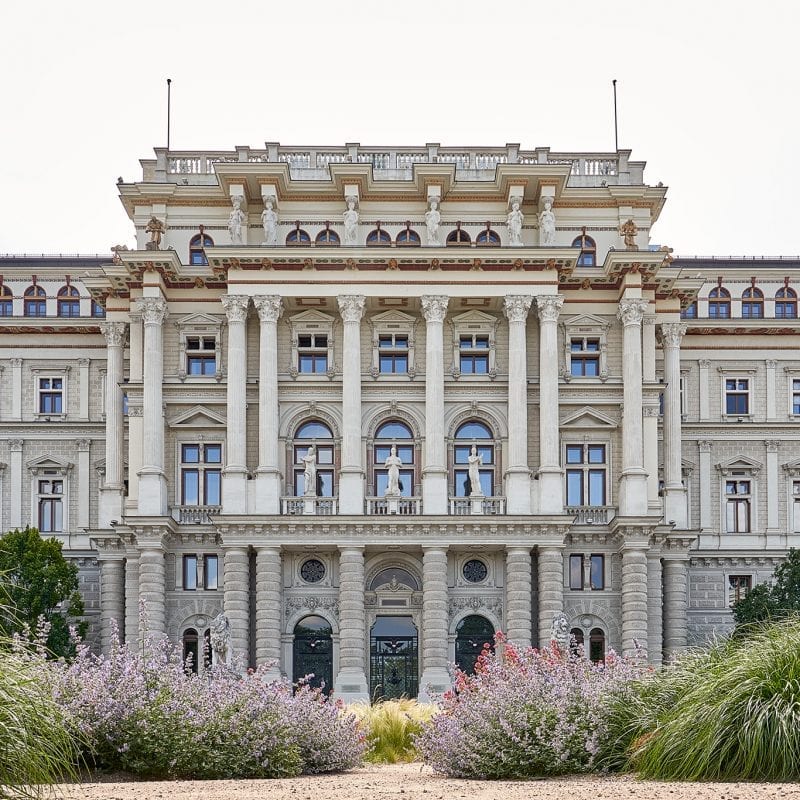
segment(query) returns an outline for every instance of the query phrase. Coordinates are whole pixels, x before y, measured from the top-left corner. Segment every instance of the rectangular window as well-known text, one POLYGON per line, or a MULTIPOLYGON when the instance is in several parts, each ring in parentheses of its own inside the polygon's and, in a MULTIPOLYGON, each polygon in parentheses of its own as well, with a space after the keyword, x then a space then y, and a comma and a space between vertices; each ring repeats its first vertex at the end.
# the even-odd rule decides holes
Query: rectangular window
POLYGON ((386 334, 380 334, 378 344, 379 370, 381 374, 408 374, 408 335, 386 334))
POLYGON ((216 353, 216 338, 211 336, 186 337, 186 356, 187 360, 186 371, 188 376, 215 376, 217 372, 216 353))
POLYGON ((601 554, 592 554, 590 557, 590 588, 593 590, 601 590, 605 588, 605 557, 601 554))
POLYGON ((800 481, 793 481, 792 487, 793 507, 793 531, 796 533, 800 532, 800 481))
POLYGON ((204 555, 204 588, 207 590, 217 590, 219 581, 218 564, 218 555, 204 555))
POLYGON ((325 374, 328 369, 328 338, 326 334, 306 334, 298 336, 298 371, 303 374, 325 374))
POLYGON ((728 575, 728 605, 731 606, 746 596, 752 588, 752 575, 728 575))
POLYGON ((733 533, 746 533, 751 531, 751 482, 747 480, 728 480, 725 484, 726 506, 726 531, 733 533))
POLYGON ((571 590, 581 590, 584 588, 583 563, 583 554, 571 554, 569 558, 569 586, 571 590))
POLYGON ((221 480, 222 446, 217 443, 192 444, 181 444, 181 464, 180 473, 181 505, 221 506, 221 480))
POLYGON ((63 480, 38 480, 38 528, 40 532, 50 533, 63 531, 63 480))
POLYGON ((725 378, 725 413, 728 415, 745 415, 749 414, 749 393, 750 383, 749 379, 739 378, 725 378))
POLYGON ((38 378, 38 387, 39 401, 38 405, 39 413, 44 414, 63 414, 63 409, 64 379, 61 377, 38 378))
POLYGON ((797 318, 797 302, 793 300, 791 301, 775 301, 775 317, 779 319, 792 318, 797 318))
POLYGON ((462 374, 489 374, 489 337, 478 335, 461 335, 459 339, 459 369, 462 374))
POLYGON ((763 318, 763 301, 743 300, 742 303, 742 318, 763 318))
POLYGON ((600 373, 600 340, 587 338, 571 338, 570 343, 570 375, 577 377, 597 377, 600 373))
POLYGON ((606 506, 606 482, 607 470, 605 445, 590 444, 586 445, 566 445, 566 490, 568 506, 606 506))
POLYGON ((183 555, 183 589, 189 591, 193 591, 197 589, 197 555, 183 555))
POLYGON ((800 379, 792 379, 792 415, 800 415, 800 379))

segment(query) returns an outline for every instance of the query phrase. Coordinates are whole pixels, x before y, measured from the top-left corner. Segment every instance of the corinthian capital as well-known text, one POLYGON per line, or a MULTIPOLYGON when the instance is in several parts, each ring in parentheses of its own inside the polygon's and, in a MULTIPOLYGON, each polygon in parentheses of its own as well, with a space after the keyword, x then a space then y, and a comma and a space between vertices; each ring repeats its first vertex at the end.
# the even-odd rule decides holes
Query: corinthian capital
POLYGON ((557 295, 543 295, 537 297, 537 311, 540 322, 557 322, 560 311, 563 305, 564 300, 563 296, 557 295))
POLYGON ((682 323, 661 323, 661 337, 664 348, 679 348, 683 337, 688 327, 682 323))
POLYGON ((423 315, 427 322, 442 323, 446 316, 449 300, 449 296, 439 295, 426 295, 421 297, 421 302, 423 315))
POLYGON ((624 326, 635 325, 641 325, 643 316, 649 304, 647 300, 639 298, 624 298, 619 301, 617 316, 622 322, 624 326))
POLYGON ((99 326, 106 340, 108 347, 119 347, 124 344, 127 326, 124 322, 102 322, 99 326))
POLYGON ((267 295, 263 296, 253 296, 253 302, 261 322, 269 322, 276 323, 283 313, 282 299, 280 295, 267 295))
POLYGON ((504 313, 510 322, 525 322, 532 303, 532 296, 528 295, 507 295, 504 299, 504 313))
POLYGON ((249 296, 241 295, 224 295, 220 298, 229 322, 245 322, 247 317, 249 305, 249 296))
POLYGON ((337 297, 339 309, 344 323, 359 323, 363 316, 365 307, 365 296, 361 295, 341 295, 337 297))
POLYGON ((166 317, 167 311, 167 303, 163 298, 153 297, 144 297, 139 299, 139 308, 144 324, 161 325, 166 317))

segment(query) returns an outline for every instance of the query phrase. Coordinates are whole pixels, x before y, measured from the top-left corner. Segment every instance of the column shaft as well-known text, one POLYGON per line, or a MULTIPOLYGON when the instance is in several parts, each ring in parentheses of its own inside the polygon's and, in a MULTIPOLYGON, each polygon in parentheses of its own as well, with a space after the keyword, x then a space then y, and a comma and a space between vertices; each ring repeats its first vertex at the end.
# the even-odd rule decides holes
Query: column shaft
POLYGON ((144 605, 146 629, 139 632, 140 636, 146 639, 154 639, 166 636, 165 586, 165 564, 164 553, 161 548, 151 548, 145 547, 140 551, 139 564, 139 599, 144 605))
POLYGON ((663 639, 663 592, 661 559, 659 551, 654 550, 647 552, 648 618, 648 654, 651 663, 658 665, 662 663, 663 639))
POLYGON ((563 588, 564 584, 563 569, 563 550, 559 547, 538 547, 538 591, 539 607, 538 611, 539 623, 539 643, 540 647, 548 646, 550 642, 551 629, 554 618, 563 611, 563 588))
POLYGON ((123 484, 124 434, 121 384, 123 380, 123 348, 126 331, 126 324, 117 322, 107 322, 100 325, 105 336, 107 347, 107 366, 105 392, 105 478, 98 511, 98 527, 103 528, 108 527, 113 519, 120 521, 122 514, 123 484))
POLYGON ((664 601, 663 614, 664 660, 670 662, 688 646, 688 560, 684 558, 664 558, 663 565, 664 601))
POLYGON ((224 547, 224 573, 223 580, 224 592, 223 607, 230 623, 232 656, 242 662, 245 668, 250 667, 250 597, 249 586, 250 570, 248 549, 242 547, 224 547))
POLYGON ((339 670, 335 682, 335 691, 338 698, 349 701, 369 698, 365 671, 366 655, 366 642, 364 596, 364 555, 362 547, 341 547, 339 563, 339 627, 340 635, 339 658, 339 670))
POLYGON ((260 666, 269 662, 274 662, 268 671, 268 676, 277 678, 280 674, 281 628, 281 578, 281 553, 279 547, 258 547, 256 558, 256 630, 255 635, 256 665, 260 666))
POLYGON ((124 637, 127 644, 135 648, 139 637, 139 553, 128 553, 125 562, 124 590, 125 594, 125 612, 124 637))
POLYGON ((679 323, 664 323, 661 327, 664 358, 664 374, 666 385, 664 396, 664 418, 663 422, 665 518, 667 522, 674 521, 676 529, 688 528, 686 494, 682 482, 680 374, 680 343, 687 327, 679 323))
POLYGON ((442 547, 424 548, 423 566, 423 671, 419 686, 421 696, 427 697, 432 693, 441 693, 447 689, 450 682, 447 668, 448 642, 448 618, 447 549, 442 547))
POLYGON ((646 653, 648 642, 648 592, 647 555, 645 549, 633 548, 625 548, 622 554, 622 649, 624 656, 633 656, 637 654, 637 646, 646 653))
POLYGON ((100 559, 100 599, 101 621, 101 653, 108 654, 111 650, 114 628, 112 622, 116 624, 118 639, 122 641, 125 610, 125 588, 123 559, 100 559))
POLYGON ((506 606, 505 623, 506 633, 510 642, 519 647, 529 647, 531 643, 532 617, 532 569, 531 554, 529 548, 509 547, 506 551, 506 606))

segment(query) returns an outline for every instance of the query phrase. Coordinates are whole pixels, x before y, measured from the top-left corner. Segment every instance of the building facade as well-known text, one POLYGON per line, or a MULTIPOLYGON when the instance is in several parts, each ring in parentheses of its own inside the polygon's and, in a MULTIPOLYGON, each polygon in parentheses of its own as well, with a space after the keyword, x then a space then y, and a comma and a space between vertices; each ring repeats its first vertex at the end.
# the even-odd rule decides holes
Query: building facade
POLYGON ((119 186, 122 203, 136 228, 136 250, 116 248, 112 259, 3 258, 0 288, 0 501, 3 529, 31 524, 63 541, 67 554, 78 559, 99 648, 109 648, 115 623, 127 641, 164 634, 182 645, 197 667, 213 619, 227 615, 233 652, 246 663, 297 678, 311 672, 345 699, 441 691, 452 661, 468 668, 496 629, 521 645, 548 643, 554 619, 562 614, 588 656, 645 649, 654 664, 731 626, 730 603, 764 579, 800 537, 800 367, 796 289, 800 262, 790 260, 676 259, 650 241, 667 189, 644 183, 644 163, 631 161, 629 151, 607 154, 552 153, 546 148, 297 148, 268 143, 264 149, 206 153, 156 151, 155 159, 142 161, 143 180, 119 186))

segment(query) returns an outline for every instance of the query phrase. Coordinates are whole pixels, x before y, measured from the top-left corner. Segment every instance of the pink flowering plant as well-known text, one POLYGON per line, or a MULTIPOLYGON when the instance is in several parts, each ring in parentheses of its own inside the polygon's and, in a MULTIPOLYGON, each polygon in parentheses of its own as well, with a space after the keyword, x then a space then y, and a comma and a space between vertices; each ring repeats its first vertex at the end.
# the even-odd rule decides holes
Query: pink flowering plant
POLYGON ((608 730, 606 708, 610 698, 620 696, 643 670, 640 659, 622 659, 609 651, 604 663, 593 663, 582 656, 560 653, 557 647, 518 650, 499 632, 496 636, 496 652, 483 651, 473 676, 456 670, 454 688, 443 696, 441 710, 424 728, 417 740, 417 747, 423 759, 437 771, 452 777, 481 778, 524 778, 590 771, 597 768, 596 759, 608 730))

